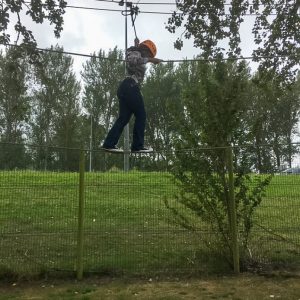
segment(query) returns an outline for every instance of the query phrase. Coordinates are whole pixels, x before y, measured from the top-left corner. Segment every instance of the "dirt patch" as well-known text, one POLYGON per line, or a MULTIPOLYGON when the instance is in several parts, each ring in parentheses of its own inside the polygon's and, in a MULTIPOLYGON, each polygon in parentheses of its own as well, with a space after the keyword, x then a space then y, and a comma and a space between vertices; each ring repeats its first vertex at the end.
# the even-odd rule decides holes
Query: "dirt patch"
POLYGON ((247 274, 236 277, 225 277, 201 279, 186 279, 167 281, 157 281, 150 278, 144 281, 139 280, 101 279, 90 279, 80 282, 72 281, 32 282, 10 283, 0 285, 0 300, 16 299, 20 300, 39 299, 59 299, 66 300, 70 299, 93 300, 125 300, 129 299, 170 300, 185 299, 183 300, 198 299, 233 299, 237 300, 258 299, 269 299, 300 300, 300 281, 299 277, 290 278, 279 276, 269 278, 261 276, 256 276, 247 274))

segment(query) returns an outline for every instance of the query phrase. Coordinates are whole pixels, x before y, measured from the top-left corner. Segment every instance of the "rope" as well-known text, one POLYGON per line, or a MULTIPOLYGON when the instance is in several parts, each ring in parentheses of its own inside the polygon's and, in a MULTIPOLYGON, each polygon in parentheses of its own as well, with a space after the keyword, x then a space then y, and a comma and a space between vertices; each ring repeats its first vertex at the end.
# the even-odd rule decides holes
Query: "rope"
POLYGON ((135 22, 137 15, 139 11, 138 7, 136 6, 137 7, 132 7, 131 10, 131 15, 132 25, 134 29, 135 37, 137 39, 138 39, 136 31, 135 22))
MULTIPOLYGON (((287 55, 281 55, 259 56, 252 56, 245 57, 243 56, 239 57, 235 57, 213 58, 197 58, 191 59, 185 58, 187 59, 168 60, 164 60, 163 63, 167 63, 194 62, 212 62, 220 60, 222 61, 237 60, 259 60, 263 59, 282 58, 288 58, 292 56, 296 57, 300 56, 296 53, 292 55, 285 54, 287 55)), ((92 58, 96 58, 105 60, 116 61, 125 62, 125 60, 123 59, 110 58, 102 56, 99 56, 88 54, 79 53, 75 52, 63 51, 52 49, 38 48, 34 48, 37 50, 41 52, 46 52, 61 53, 70 55, 77 56, 92 58)), ((7 44, 3 46, 17 47, 22 48, 22 45, 11 44, 7 44)))
MULTIPOLYGON (((96 58, 105 60, 116 61, 124 62, 125 61, 124 59, 110 58, 103 56, 99 56, 88 54, 79 53, 66 51, 62 51, 53 49, 37 48, 33 48, 41 52, 49 52, 66 54, 74 56, 86 57, 91 58, 96 58)), ((11 44, 7 44, 3 46, 8 46, 13 47, 20 48, 24 47, 21 45, 11 44)), ((27 45, 23 45, 25 46, 27 45)))
MULTIPOLYGON (((292 56, 293 55, 272 55, 270 56, 250 56, 246 57, 242 56, 238 57, 234 57, 214 58, 202 58, 196 59, 198 58, 192 59, 188 59, 168 60, 164 60, 163 62, 167 63, 186 62, 200 61, 205 62, 212 62, 221 60, 221 61, 240 60, 254 60, 252 61, 264 59, 281 58, 287 58, 292 56)), ((297 57, 300 55, 297 55, 296 52, 293 56, 297 57)))
MULTIPOLYGON (((127 6, 124 11, 123 9, 121 13, 124 16, 131 16, 132 26, 134 28, 135 38, 138 39, 136 31, 135 22, 137 16, 140 11, 138 7, 139 6, 136 6, 132 5, 132 2, 127 2, 127 6), (131 10, 127 10, 128 6, 130 9, 131 10)), ((124 5, 124 1, 120 1, 119 5, 122 6, 124 5)))

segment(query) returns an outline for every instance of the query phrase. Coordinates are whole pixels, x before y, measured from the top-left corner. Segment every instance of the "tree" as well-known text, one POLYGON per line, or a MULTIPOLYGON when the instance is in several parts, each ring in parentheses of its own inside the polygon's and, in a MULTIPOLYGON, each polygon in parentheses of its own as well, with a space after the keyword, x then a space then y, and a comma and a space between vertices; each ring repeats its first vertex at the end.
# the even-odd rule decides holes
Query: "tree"
POLYGON ((300 75, 298 74, 296 81, 289 86, 285 88, 281 98, 281 104, 278 108, 278 115, 281 117, 276 125, 280 128, 280 134, 281 132, 283 143, 287 145, 282 149, 281 155, 282 159, 280 166, 283 162, 287 162, 289 167, 292 167, 292 157, 299 151, 292 144, 295 135, 299 133, 297 126, 299 122, 300 100, 300 75))
MULTIPOLYGON (((294 81, 299 61, 299 25, 300 17, 298 13, 299 5, 298 1, 270 1, 266 0, 258 1, 232 1, 229 6, 226 2, 214 1, 190 1, 176 0, 177 10, 168 21, 167 29, 173 33, 180 27, 185 26, 184 37, 194 39, 194 45, 202 50, 201 58, 217 61, 212 68, 202 66, 205 75, 185 97, 187 102, 186 123, 186 129, 180 136, 185 146, 190 149, 195 149, 201 145, 212 147, 220 146, 209 151, 189 152, 178 156, 178 165, 173 169, 182 186, 182 194, 179 200, 185 206, 204 219, 213 220, 212 224, 216 226, 221 238, 223 249, 230 249, 227 236, 225 219, 227 208, 228 183, 226 181, 226 158, 220 147, 227 146, 236 139, 242 140, 262 131, 258 130, 249 133, 249 126, 243 113, 249 110, 244 94, 250 88, 244 76, 245 69, 242 64, 233 64, 230 60, 228 65, 218 62, 219 58, 223 59, 224 54, 234 60, 241 55, 241 47, 240 28, 247 14, 255 14, 256 18, 252 31, 254 35, 254 41, 258 47, 253 52, 253 56, 260 61, 259 71, 266 77, 271 73, 278 86, 283 85, 287 86, 294 81), (264 56, 263 60, 257 57, 264 56), (233 82, 229 77, 235 78, 233 82)), ((242 240, 243 250, 247 245, 247 238, 251 229, 251 218, 255 208, 259 205, 265 188, 271 178, 262 179, 262 177, 248 176, 247 172, 253 168, 248 157, 249 151, 235 148, 235 158, 234 163, 236 168, 235 191, 238 204, 238 222, 244 223, 244 227, 242 240), (251 192, 249 185, 252 181, 255 187, 251 192)), ((256 119, 259 129, 264 119, 259 119, 264 113, 268 114, 269 123, 263 125, 271 125, 271 115, 266 111, 256 119)), ((182 39, 178 39, 175 43, 175 47, 179 49, 183 46, 182 39)), ((185 220, 182 216, 181 221, 186 224, 185 220)), ((264 166, 261 158, 260 167, 264 166)))
POLYGON ((286 161, 290 167, 291 165, 292 156, 297 152, 296 147, 292 145, 293 140, 296 133, 300 107, 299 98, 297 91, 298 85, 298 80, 288 85, 280 84, 274 75, 270 72, 267 77, 265 72, 258 71, 252 77, 249 93, 249 102, 250 100, 249 113, 245 117, 245 121, 248 133, 248 137, 245 141, 255 145, 255 154, 252 158, 257 170, 264 173, 272 171, 276 167, 278 170, 286 161))
POLYGON ((23 15, 29 16, 36 23, 42 23, 47 19, 51 25, 52 24, 55 26, 54 33, 56 37, 59 37, 62 30, 63 20, 63 16, 65 12, 65 9, 67 2, 63 0, 49 0, 45 1, 39 0, 34 0, 30 2, 23 0, 3 0, 0 6, 0 44, 9 44, 11 39, 9 34, 5 32, 12 21, 12 15, 17 15, 17 20, 14 25, 14 29, 17 34, 17 42, 20 36, 22 36, 24 44, 36 47, 35 39, 31 30, 27 29, 22 20, 23 15))
MULTIPOLYGON (((117 88, 124 76, 124 65, 122 61, 123 55, 121 50, 115 48, 106 54, 104 50, 100 50, 97 56, 95 55, 83 65, 83 70, 81 73, 84 83, 83 102, 83 107, 86 113, 86 117, 85 126, 90 129, 88 133, 92 132, 92 149, 98 148, 102 144, 107 133, 112 124, 113 121, 117 114, 118 109, 117 88)), ((90 144, 90 134, 87 134, 85 141, 85 144, 88 148, 90 144)), ((98 161, 93 164, 94 168, 100 168, 102 163, 98 161)), ((110 163, 114 163, 112 159, 110 163)))
MULTIPOLYGON (((191 230, 198 230, 199 225, 209 227, 215 239, 214 244, 207 244, 216 252, 221 252, 230 264, 232 249, 230 231, 230 214, 229 205, 230 201, 228 171, 228 159, 226 149, 241 134, 240 130, 242 121, 248 110, 249 103, 247 94, 250 76, 249 70, 245 62, 234 63, 230 61, 226 62, 220 59, 213 63, 199 63, 197 69, 193 68, 193 84, 187 84, 188 89, 183 90, 183 97, 185 111, 175 146, 176 150, 174 164, 172 171, 180 188, 180 194, 176 199, 190 214, 184 214, 169 203, 165 203, 173 212, 176 219, 182 226, 191 230), (202 222, 197 221, 197 216, 202 222)), ((250 168, 247 158, 241 150, 236 149, 235 156, 235 164, 240 167, 236 169, 235 188, 235 193, 237 204, 238 218, 237 223, 240 227, 241 245, 241 255, 243 259, 247 249, 249 233, 252 228, 252 216, 256 208, 262 200, 262 196, 266 186, 270 182, 270 177, 263 178, 247 174, 250 168)))
POLYGON ((153 146, 156 151, 157 157, 152 156, 153 160, 151 163, 152 167, 155 163, 159 164, 162 160, 164 162, 168 161, 168 151, 164 151, 164 149, 171 149, 172 141, 177 134, 177 128, 182 125, 178 123, 178 116, 182 113, 183 109, 180 94, 181 84, 177 75, 175 67, 173 63, 162 65, 157 65, 150 69, 150 73, 147 77, 143 85, 143 92, 147 115, 146 137, 151 146, 153 146))
POLYGON ((276 125, 279 121, 279 115, 277 114, 282 92, 274 83, 274 77, 270 76, 261 80, 262 73, 258 72, 252 77, 249 87, 249 104, 248 113, 245 117, 245 121, 248 134, 247 138, 243 143, 254 144, 253 148, 248 150, 248 155, 251 159, 256 170, 261 173, 273 172, 275 165, 276 167, 274 154, 272 150, 272 143, 279 152, 279 148, 274 145, 280 145, 281 136, 276 125))
MULTIPOLYGON (((240 1, 231 1, 230 5, 222 1, 190 1, 176 0, 177 10, 169 19, 167 29, 174 33, 179 27, 184 26, 185 30, 183 35, 186 39, 193 37, 195 47, 200 47, 205 58, 214 57, 220 52, 224 53, 225 49, 220 46, 222 42, 227 44, 227 52, 229 57, 234 57, 241 54, 240 41, 240 27, 249 14, 256 16, 254 25, 252 29, 254 40, 258 48, 253 51, 254 56, 264 56, 264 60, 260 60, 260 64, 261 70, 273 70, 275 74, 281 74, 282 78, 289 79, 293 79, 296 73, 294 66, 299 65, 299 61, 300 49, 299 44, 300 34, 299 29, 300 23, 299 6, 299 2, 294 0, 281 1, 255 0, 250 2, 246 0, 240 1)), ((183 43, 180 37, 175 43, 175 47, 180 49, 183 43)))
MULTIPOLYGON (((0 53, 0 142, 14 144, 23 142, 26 133, 26 125, 30 112, 30 104, 27 90, 26 75, 27 63, 25 59, 20 58, 18 52, 13 49, 9 49, 5 54, 0 53)), ((28 163, 24 145, 7 145, 1 152, 1 165, 6 168, 23 167, 28 163)))
POLYGON ((43 166, 48 169, 49 164, 64 169, 73 170, 78 168, 78 153, 67 149, 68 148, 80 147, 81 143, 79 118, 80 110, 79 106, 80 86, 72 69, 73 59, 68 55, 63 54, 63 49, 57 46, 50 49, 56 52, 46 52, 41 55, 41 61, 35 68, 35 74, 37 83, 34 94, 34 103, 32 123, 32 141, 40 145, 45 147, 37 149, 37 163, 39 167, 43 166), (49 152, 49 146, 53 145, 64 147, 64 149, 58 152, 56 159, 54 159, 53 154, 49 152))

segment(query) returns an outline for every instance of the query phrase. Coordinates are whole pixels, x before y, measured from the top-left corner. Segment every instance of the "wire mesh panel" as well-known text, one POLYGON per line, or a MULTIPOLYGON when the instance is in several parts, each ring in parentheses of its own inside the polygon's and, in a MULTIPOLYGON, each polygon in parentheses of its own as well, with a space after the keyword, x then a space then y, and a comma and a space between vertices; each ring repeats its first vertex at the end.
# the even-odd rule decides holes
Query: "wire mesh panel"
MULTIPOLYGON (((66 149, 48 149, 48 155, 53 158, 48 160, 49 170, 45 169, 45 164, 41 165, 42 170, 32 169, 35 162, 33 158, 38 149, 27 146, 26 155, 32 157, 31 166, 21 169, 13 166, 12 161, 10 167, 0 169, 0 172, 0 251, 0 268, 18 274, 28 274, 32 275, 54 269, 74 270, 76 242, 75 238, 77 222, 78 173, 66 171, 68 167, 62 163, 59 158, 66 156, 66 149)), ((2 145, 1 153, 7 155, 15 151, 14 145, 2 145)), ((79 156, 78 151, 69 150, 67 154, 77 157, 77 165, 79 156)))
MULTIPOLYGON (((83 239, 83 261, 84 271, 111 274, 137 274, 151 276, 158 274, 168 275, 225 272, 231 272, 233 249, 229 183, 227 147, 159 151, 151 154, 130 154, 130 171, 123 172, 124 154, 111 154, 101 151, 85 151, 86 167, 84 184, 83 239)), ((75 149, 37 147, 20 145, 1 144, 0 195, 0 272, 32 275, 53 270, 75 270, 77 257, 79 179, 78 168, 80 151, 75 149), (23 160, 11 160, 11 155, 19 152, 23 160)), ((299 269, 300 195, 299 185, 300 177, 297 172, 297 153, 293 158, 291 168, 281 168, 274 157, 265 155, 273 152, 265 146, 258 155, 256 147, 233 147, 234 187, 239 241, 240 261, 243 270, 279 267, 299 269)))
MULTIPOLYGON (((246 246, 247 247, 245 262, 247 269, 263 269, 268 270, 281 267, 290 269, 299 268, 300 264, 300 194, 299 186, 300 182, 299 155, 299 150, 293 145, 281 145, 281 147, 289 149, 294 148, 293 156, 286 154, 285 158, 281 153, 280 158, 274 150, 275 145, 265 145, 261 146, 236 147, 240 153, 247 153, 251 167, 248 171, 247 175, 248 179, 247 183, 248 187, 246 194, 252 193, 252 203, 253 211, 248 226, 250 230, 246 246), (261 197, 256 196, 261 191, 261 197), (266 185, 262 185, 265 181, 266 185)), ((239 171, 237 166, 236 171, 237 178, 239 171)), ((240 236, 241 243, 243 242, 240 236)))
POLYGON ((172 210, 176 208, 180 211, 188 213, 187 209, 175 199, 180 191, 170 170, 172 165, 170 152, 168 161, 165 153, 141 154, 131 154, 130 159, 130 172, 125 172, 121 169, 123 162, 123 155, 98 152, 92 155, 97 161, 104 160, 114 159, 115 165, 105 172, 89 172, 85 176, 85 268, 92 271, 110 273, 135 273, 148 275, 164 273, 168 274, 206 272, 211 271, 206 268, 207 264, 213 265, 221 270, 226 263, 211 252, 204 243, 213 242, 210 228, 196 219, 195 214, 191 213, 192 217, 197 223, 197 229, 189 230, 180 225, 175 219, 172 210))
MULTIPOLYGON (((92 172, 86 175, 86 203, 85 244, 86 266, 88 270, 112 273, 119 272, 129 272, 146 274, 163 273, 175 274, 179 272, 220 272, 230 270, 232 250, 228 212, 228 180, 226 156, 223 148, 186 150, 175 153, 156 153, 149 155, 132 155, 130 159, 130 172, 122 172, 123 156, 98 152, 92 155, 103 161, 113 159, 115 164, 105 172, 92 172), (176 169, 177 159, 182 161, 181 169, 176 169), (180 176, 176 172, 182 172, 180 176)), ((272 160, 259 164, 255 149, 240 150, 238 155, 235 149, 235 192, 237 204, 237 220, 239 227, 240 259, 243 270, 251 270, 256 264, 261 268, 282 264, 286 267, 299 266, 299 228, 298 177, 276 172, 276 166, 272 160), (241 166, 239 155, 244 155, 247 151, 247 159, 253 155, 253 160, 248 163, 248 167, 241 166)), ((271 152, 266 146, 262 151, 271 152)))
POLYGON ((300 175, 285 175, 280 173, 274 175, 270 184, 267 189, 266 194, 254 217, 253 224, 253 232, 251 236, 251 241, 249 247, 249 253, 250 257, 266 265, 286 266, 295 267, 300 265, 300 199, 299 195, 300 175))

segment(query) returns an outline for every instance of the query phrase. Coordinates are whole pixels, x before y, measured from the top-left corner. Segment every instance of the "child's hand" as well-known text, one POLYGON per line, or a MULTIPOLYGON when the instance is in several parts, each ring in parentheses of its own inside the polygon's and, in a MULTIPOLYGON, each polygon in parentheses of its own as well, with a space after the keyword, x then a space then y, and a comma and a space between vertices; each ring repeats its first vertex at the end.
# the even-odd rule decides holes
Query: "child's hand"
POLYGON ((134 43, 136 48, 137 47, 138 47, 140 42, 138 38, 135 38, 134 43))

